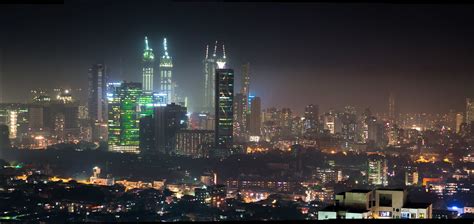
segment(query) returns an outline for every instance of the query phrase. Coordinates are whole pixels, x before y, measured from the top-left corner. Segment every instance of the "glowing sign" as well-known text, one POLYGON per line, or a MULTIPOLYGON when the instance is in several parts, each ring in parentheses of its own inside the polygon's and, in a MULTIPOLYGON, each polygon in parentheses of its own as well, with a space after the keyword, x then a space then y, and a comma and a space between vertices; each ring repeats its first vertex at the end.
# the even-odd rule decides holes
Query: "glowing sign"
POLYGON ((254 142, 259 142, 260 138, 260 136, 249 136, 249 141, 254 142))

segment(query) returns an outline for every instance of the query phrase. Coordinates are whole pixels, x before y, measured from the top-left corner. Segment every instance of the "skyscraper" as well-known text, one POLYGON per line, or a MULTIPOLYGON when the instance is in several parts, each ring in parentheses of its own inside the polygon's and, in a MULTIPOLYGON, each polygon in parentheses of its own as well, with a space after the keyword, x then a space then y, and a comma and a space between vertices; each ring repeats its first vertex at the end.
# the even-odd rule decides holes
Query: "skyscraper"
POLYGON ((173 103, 163 107, 157 107, 155 111, 155 132, 156 150, 168 154, 173 152, 174 143, 177 132, 181 130, 186 129, 188 125, 187 108, 173 103))
POLYGON ((176 101, 174 88, 175 84, 173 81, 172 72, 173 67, 172 58, 168 55, 167 44, 167 40, 165 37, 163 41, 164 52, 163 56, 160 59, 159 70, 160 68, 160 93, 162 94, 166 94, 165 104, 169 104, 176 101))
POLYGON ((310 104, 305 107, 304 118, 304 127, 305 133, 311 135, 309 136, 316 134, 319 121, 319 109, 318 105, 316 105, 310 104))
POLYGON ((107 113, 107 70, 105 65, 101 64, 93 64, 89 70, 89 86, 88 109, 88 115, 92 123, 92 141, 98 141, 107 139, 106 131, 107 113))
POLYGON ((153 85, 154 65, 154 60, 155 62, 153 50, 152 50, 149 46, 147 37, 145 35, 145 47, 142 60, 143 64, 143 83, 142 81, 143 87, 143 92, 148 93, 152 93, 154 89, 153 90, 153 85))
POLYGON ((220 68, 216 69, 215 90, 215 126, 215 145, 217 149, 230 148, 233 142, 233 112, 234 84, 234 71, 231 69, 223 69, 224 64, 221 64, 220 68))
POLYGON ((260 136, 261 134, 261 125, 262 121, 261 116, 261 101, 260 97, 256 97, 252 100, 251 105, 250 123, 249 129, 250 135, 260 136))
POLYGON ((139 126, 139 147, 141 152, 151 152, 154 150, 155 144, 155 123, 152 115, 148 115, 141 118, 140 117, 139 126))
POLYGON ((243 94, 241 93, 236 93, 234 99, 234 134, 236 137, 240 137, 244 135, 245 133, 245 129, 246 125, 245 122, 246 118, 246 114, 244 111, 247 105, 246 104, 247 101, 243 98, 245 98, 243 94))
POLYGON ((245 131, 247 130, 246 123, 247 114, 250 113, 249 108, 250 103, 248 102, 250 95, 250 65, 251 64, 247 63, 242 66, 242 75, 241 84, 242 84, 240 93, 243 94, 243 107, 241 112, 242 114, 242 119, 243 117, 242 123, 243 125, 242 130, 245 131))
POLYGON ((369 185, 388 186, 388 182, 387 178, 388 172, 387 161, 384 156, 373 155, 368 158, 368 164, 367 162, 368 168, 367 173, 368 183, 369 185))
POLYGON ((464 117, 462 113, 457 113, 456 116, 456 122, 455 129, 456 133, 460 133, 460 129, 463 122, 464 117))
POLYGON ((393 123, 397 123, 397 115, 396 104, 395 99, 396 101, 395 94, 392 92, 390 92, 388 106, 388 117, 390 122, 393 123))
POLYGON ((113 83, 108 85, 108 107, 109 119, 109 150, 111 151, 139 153, 139 120, 140 116, 139 109, 139 99, 142 93, 142 87, 141 83, 126 82, 122 83, 113 83))
POLYGON ((471 98, 467 98, 466 101, 466 110, 465 117, 465 121, 469 126, 474 120, 474 102, 471 98))
POLYGON ((216 79, 216 69, 219 64, 225 64, 226 62, 225 48, 222 44, 222 57, 217 57, 217 40, 214 47, 214 51, 212 55, 209 55, 209 45, 206 46, 206 54, 204 62, 204 72, 205 76, 204 87, 203 112, 214 112, 214 105, 215 93, 216 85, 215 87, 216 79))
POLYGON ((328 112, 323 115, 323 121, 324 129, 329 131, 330 134, 334 134, 336 133, 335 131, 336 117, 335 113, 331 110, 328 111, 328 112))

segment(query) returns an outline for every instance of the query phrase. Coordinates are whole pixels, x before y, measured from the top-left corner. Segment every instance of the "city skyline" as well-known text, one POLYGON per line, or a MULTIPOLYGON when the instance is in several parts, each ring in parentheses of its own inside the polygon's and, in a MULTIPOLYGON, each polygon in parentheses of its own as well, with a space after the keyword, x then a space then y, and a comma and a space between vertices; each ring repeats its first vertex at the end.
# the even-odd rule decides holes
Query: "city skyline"
MULTIPOLYGON (((173 56, 174 71, 173 76, 188 96, 193 110, 200 105, 200 90, 203 86, 202 67, 205 46, 217 40, 226 44, 229 66, 235 69, 236 79, 240 80, 242 64, 250 62, 251 77, 250 94, 262 97, 262 107, 288 107, 301 115, 306 104, 318 104, 323 112, 331 107, 341 109, 346 105, 355 105, 360 112, 369 106, 373 112, 386 112, 389 92, 395 92, 400 112, 446 112, 450 109, 464 111, 465 97, 472 97, 473 92, 464 84, 472 81, 472 44, 468 41, 473 34, 468 28, 469 22, 473 20, 473 7, 461 5, 417 5, 407 8, 400 4, 294 4, 272 5, 258 4, 253 7, 249 4, 217 3, 198 4, 169 2, 161 3, 150 2, 145 12, 156 10, 162 6, 171 9, 152 16, 144 13, 145 21, 134 19, 136 14, 125 5, 104 1, 96 3, 41 6, 38 11, 28 7, 7 6, 2 8, 2 16, 16 18, 15 22, 3 26, 7 35, 1 37, 2 48, 2 102, 25 102, 32 87, 54 88, 58 87, 87 89, 87 69, 94 63, 103 63, 108 66, 111 81, 141 81, 141 54, 144 36, 148 36, 152 46, 160 46, 164 36, 170 41, 168 49, 173 56), (236 16, 248 12, 248 17, 230 26, 225 14, 236 16), (199 10, 207 10, 221 19, 213 21, 211 15, 199 16, 199 10), (122 23, 129 25, 126 33, 118 36, 122 23), (80 10, 87 10, 89 17, 78 20, 80 10), (18 88, 13 84, 25 79, 32 80, 18 88), (26 39, 28 34, 38 34, 38 38, 26 39), (94 22, 100 24, 97 29, 87 25, 94 22), (57 22, 54 32, 48 25, 57 22), (126 11, 126 19, 116 18, 126 11), (318 15, 320 11, 325 20, 318 20, 318 15), (23 11, 23 16, 10 14, 23 11), (285 25, 296 23, 292 29, 285 25), (183 13, 187 15, 183 18, 176 16, 183 13), (367 20, 373 17, 378 21, 367 20), (16 63, 21 58, 22 64, 16 63)), ((83 91, 81 103, 85 103, 87 92, 83 91)), ((138 10, 145 6, 137 4, 130 7, 138 10)), ((240 88, 240 82, 236 82, 236 88, 240 88)))
POLYGON ((474 108, 474 50, 474 5, 398 4, 344 4, 288 2, 266 3, 217 1, 200 3, 174 0, 167 1, 65 0, 64 4, 48 5, 0 5, 0 162, 0 221, 69 223, 73 222, 290 221, 396 219, 449 219, 463 221, 474 218, 474 108))

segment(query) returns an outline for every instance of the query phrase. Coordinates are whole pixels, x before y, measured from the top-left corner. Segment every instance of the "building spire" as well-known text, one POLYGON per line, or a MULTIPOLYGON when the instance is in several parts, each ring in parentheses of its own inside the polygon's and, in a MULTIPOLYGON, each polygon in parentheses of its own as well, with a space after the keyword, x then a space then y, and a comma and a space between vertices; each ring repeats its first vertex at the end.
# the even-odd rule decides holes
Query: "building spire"
POLYGON ((168 58, 169 58, 167 48, 167 40, 165 37, 163 41, 164 49, 165 57, 168 58))
POLYGON ((217 43, 218 43, 216 39, 215 44, 213 56, 216 57, 217 49, 217 43))
POLYGON ((147 36, 145 36, 145 50, 149 50, 151 48, 149 48, 147 36))
POLYGON ((225 51, 225 46, 223 43, 222 47, 223 51, 223 57, 225 60, 226 56, 225 51))
POLYGON ((208 59, 208 55, 209 45, 206 45, 206 57, 204 58, 208 59))

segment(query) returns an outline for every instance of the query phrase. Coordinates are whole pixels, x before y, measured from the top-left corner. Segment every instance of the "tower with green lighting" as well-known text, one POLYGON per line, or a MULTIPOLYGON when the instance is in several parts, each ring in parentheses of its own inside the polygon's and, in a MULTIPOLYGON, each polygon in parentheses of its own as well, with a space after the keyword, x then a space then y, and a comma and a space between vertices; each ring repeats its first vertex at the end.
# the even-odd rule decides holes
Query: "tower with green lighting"
POLYGON ((159 70, 160 68, 160 93, 166 95, 165 102, 167 104, 169 104, 175 101, 175 93, 174 88, 175 84, 173 81, 172 72, 173 66, 172 57, 169 56, 167 46, 167 40, 165 37, 163 41, 164 53, 160 59, 159 70))
POLYGON ((152 93, 153 91, 153 82, 154 66, 154 62, 155 60, 153 50, 149 46, 147 37, 145 35, 145 50, 144 48, 142 63, 143 61, 143 92, 148 93, 152 93))
POLYGON ((123 83, 110 83, 108 86, 108 91, 107 95, 108 99, 108 115, 109 137, 109 151, 126 152, 139 153, 139 130, 140 108, 139 104, 142 94, 142 83, 125 82, 123 83))

